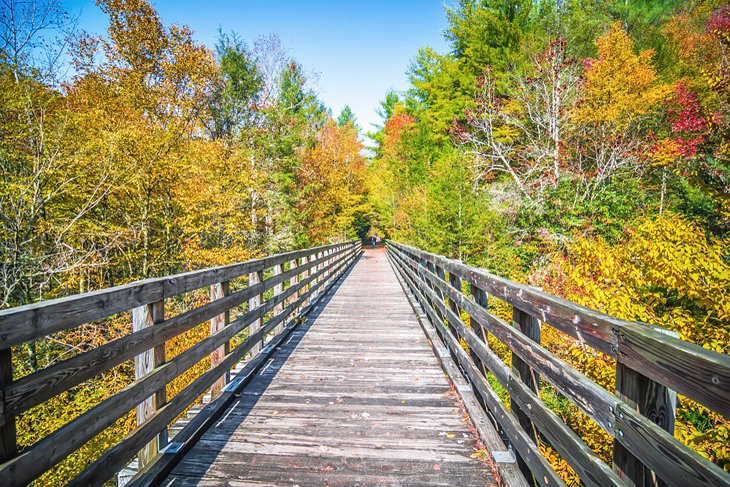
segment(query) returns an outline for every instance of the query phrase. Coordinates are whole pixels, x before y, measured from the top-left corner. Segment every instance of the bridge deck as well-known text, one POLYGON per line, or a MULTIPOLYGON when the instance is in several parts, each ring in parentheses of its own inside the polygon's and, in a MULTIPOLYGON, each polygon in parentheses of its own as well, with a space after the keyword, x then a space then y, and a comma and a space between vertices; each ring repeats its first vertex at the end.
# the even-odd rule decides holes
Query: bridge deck
POLYGON ((383 251, 369 249, 340 284, 334 288, 302 326, 296 330, 219 420, 184 457, 163 485, 445 485, 496 485, 489 467, 471 457, 476 448, 476 438, 406 298, 383 251))

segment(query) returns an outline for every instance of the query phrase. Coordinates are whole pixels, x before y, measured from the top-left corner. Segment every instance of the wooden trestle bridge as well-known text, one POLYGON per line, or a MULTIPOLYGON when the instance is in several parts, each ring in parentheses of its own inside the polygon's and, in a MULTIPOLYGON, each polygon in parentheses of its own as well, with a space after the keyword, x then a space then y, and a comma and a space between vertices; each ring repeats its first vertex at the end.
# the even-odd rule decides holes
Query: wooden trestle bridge
POLYGON ((117 443, 102 450, 69 484, 84 486, 118 482, 128 485, 456 485, 563 486, 563 482, 536 445, 548 445, 572 467, 583 484, 592 486, 649 485, 730 485, 730 475, 673 438, 676 393, 730 418, 730 358, 675 338, 649 325, 623 321, 447 258, 389 241, 385 249, 363 249, 358 241, 281 254, 228 266, 143 281, 99 291, 0 311, 0 486, 43 485, 43 475, 109 427, 136 411, 137 426, 117 443), (136 379, 122 390, 84 411, 73 413, 66 424, 32 445, 17 445, 16 419, 42 403, 133 361, 136 379), (26 343, 85 325, 103 326, 105 320, 128 313, 133 332, 23 376, 13 372, 13 357, 26 343), (616 390, 604 389, 540 345, 541 329, 551 327, 568 336, 583 353, 603 353, 616 363, 616 390), (612 465, 597 456, 540 398, 539 383, 548 384, 613 438, 612 465), (174 357, 166 357, 166 342, 198 326, 210 327, 210 333, 174 357), (210 289, 210 300, 172 316, 165 316, 166 302, 180 305, 185 295, 210 289), (508 367, 488 345, 490 334, 509 349, 512 363, 508 367), (491 313, 496 299, 512 307, 512 324, 491 313), (201 370, 173 395, 169 384, 189 370, 201 370))

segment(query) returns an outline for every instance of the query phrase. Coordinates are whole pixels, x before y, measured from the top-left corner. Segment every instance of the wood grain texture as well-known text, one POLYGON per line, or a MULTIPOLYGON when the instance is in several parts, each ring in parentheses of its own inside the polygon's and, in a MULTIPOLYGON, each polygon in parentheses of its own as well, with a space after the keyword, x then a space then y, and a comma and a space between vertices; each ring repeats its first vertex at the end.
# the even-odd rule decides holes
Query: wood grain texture
MULTIPOLYGON (((5 405, 6 411, 16 415, 82 382, 115 366, 149 348, 158 345, 227 310, 244 302, 252 296, 261 294, 290 277, 302 272, 304 268, 300 266, 292 269, 278 276, 274 276, 262 282, 230 294, 220 299, 168 319, 152 327, 147 327, 56 364, 29 375, 9 384, 5 390, 5 405)), ((339 246, 336 255, 353 250, 353 246, 339 246)))
POLYGON ((528 487, 527 482, 515 461, 510 458, 494 458, 494 452, 504 452, 509 450, 498 429, 499 425, 491 416, 484 400, 479 393, 478 388, 465 377, 457 362, 453 360, 450 354, 438 353, 447 347, 440 337, 437 327, 433 325, 419 298, 423 299, 422 295, 411 289, 411 284, 401 273, 391 254, 389 259, 404 290, 415 312, 420 324, 441 364, 442 368, 459 394, 472 422, 478 433, 487 451, 492 453, 493 463, 502 486, 507 487, 528 487), (468 390, 471 383, 472 391, 468 390))
MULTIPOLYGON (((512 325, 531 340, 539 344, 541 337, 540 323, 536 318, 513 306, 513 320, 512 325)), ((515 377, 525 384, 531 392, 538 394, 539 388, 539 373, 536 372, 513 351, 511 355, 512 365, 512 371, 515 377)), ((519 403, 513 399, 511 401, 511 408, 525 432, 532 438, 536 445, 538 441, 538 434, 536 429, 528 414, 524 411, 519 403)), ((529 468, 522 458, 518 456, 518 462, 525 476, 529 479, 530 473, 529 468)))
POLYGON ((476 442, 436 359, 382 250, 367 251, 336 291, 324 298, 325 305, 313 321, 297 329, 212 428, 208 430, 174 470, 164 485, 396 485, 495 485, 489 468, 471 457, 476 442))
MULTIPOLYGON (((210 292, 210 298, 211 302, 221 299, 228 295, 230 290, 229 280, 211 285, 210 292)), ((230 318, 230 312, 227 310, 221 314, 214 317, 210 320, 210 335, 213 335, 229 324, 230 318)), ((230 341, 226 341, 224 345, 213 351, 210 355, 211 368, 217 366, 230 351, 230 341)), ((230 378, 228 372, 222 376, 211 386, 211 397, 216 398, 228 382, 230 378)))
MULTIPOLYGON (((538 452, 532 440, 519 425, 515 417, 511 414, 474 364, 466 359, 467 354, 456 340, 435 310, 424 305, 434 300, 426 297, 426 293, 434 293, 418 280, 414 271, 408 267, 406 261, 397 256, 393 255, 396 262, 417 298, 424 308, 431 322, 444 336, 450 352, 463 369, 478 392, 488 406, 491 414, 506 433, 512 445, 530 467, 540 485, 544 487, 565 486, 544 456, 538 452)), ((455 316, 444 303, 439 303, 444 313, 448 316, 455 316)))
MULTIPOLYGON (((134 357, 135 380, 139 381, 152 373, 156 368, 165 362, 165 345, 162 343, 134 357)), ((164 320, 164 299, 160 301, 139 307, 132 310, 132 328, 134 332, 145 328, 152 327, 164 320)), ((148 418, 154 415, 157 410, 165 404, 166 398, 165 383, 153 390, 147 390, 151 395, 136 406, 136 421, 138 426, 145 422, 148 418)), ((146 465, 167 442, 166 428, 158 433, 158 438, 154 439, 138 452, 138 458, 141 465, 146 465)))
MULTIPOLYGON (((57 463, 148 397, 150 391, 156 391, 230 339, 245 328, 253 321, 263 316, 298 289, 289 287, 285 292, 268 300, 256 309, 249 311, 215 334, 202 340, 111 397, 106 399, 25 450, 0 467, 0 485, 24 485, 57 463)), ((175 397, 175 407, 168 403, 135 432, 143 431, 151 436, 135 436, 130 442, 136 445, 139 438, 150 440, 166 426, 167 422, 161 422, 156 432, 152 425, 157 425, 152 421, 163 411, 170 416, 169 421, 203 392, 192 395, 189 403, 181 404, 181 394, 175 397)), ((219 377, 234 364, 227 363, 243 353, 240 345, 217 366, 204 374, 205 378, 219 370, 219 377)), ((340 256, 333 268, 324 272, 336 272, 338 267, 346 264, 354 255, 353 249, 340 256)), ((135 450, 118 452, 114 447, 103 454, 101 458, 128 454, 130 459, 145 443, 135 450)), ((249 337, 250 346, 244 350, 249 351, 256 342, 260 342, 265 334, 255 333, 249 337)), ((313 275, 297 284, 304 287, 318 276, 313 275)), ((289 313, 289 309, 271 320, 276 325, 283 314, 289 313)), ((199 387, 199 379, 194 383, 199 387)), ((212 385, 213 379, 205 387, 212 385)))
MULTIPOLYGON (((153 436, 156 430, 172 421, 179 413, 203 393, 223 371, 230 369, 242 359, 250 351, 253 346, 261 341, 263 337, 283 320, 290 316, 292 311, 307 297, 303 295, 298 302, 290 304, 283 312, 267 321, 263 328, 248 337, 225 357, 218 366, 205 372, 173 398, 141 427, 133 431, 123 440, 107 450, 85 470, 69 483, 71 487, 75 486, 84 487, 91 485, 100 485, 121 469, 131 458, 130 453, 138 450, 147 440, 153 436)), ((323 272, 334 276, 349 264, 354 256, 353 252, 341 258, 341 262, 323 272)), ((233 323, 223 331, 233 328, 233 323)), ((280 335, 288 333, 286 329, 280 335)), ((314 291, 314 287, 307 292, 314 291)), ((314 279, 316 275, 309 278, 314 279)))

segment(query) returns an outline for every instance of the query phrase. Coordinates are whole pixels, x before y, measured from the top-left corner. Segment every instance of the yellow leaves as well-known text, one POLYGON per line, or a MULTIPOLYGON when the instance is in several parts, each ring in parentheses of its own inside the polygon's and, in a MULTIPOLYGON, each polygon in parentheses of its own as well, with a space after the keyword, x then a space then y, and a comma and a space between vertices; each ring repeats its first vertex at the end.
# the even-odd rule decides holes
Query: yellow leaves
POLYGON ((663 139, 658 141, 651 153, 651 164, 655 166, 672 166, 677 160, 680 157, 681 153, 680 147, 676 141, 671 139, 663 139))
POLYGON ((345 234, 352 229, 352 224, 356 213, 365 211, 364 196, 366 189, 366 172, 364 159, 360 153, 362 146, 358 140, 356 131, 349 125, 339 127, 331 120, 320 132, 314 147, 308 149, 298 170, 297 174, 301 192, 299 207, 301 214, 300 220, 304 226, 312 244, 336 240, 343 240, 355 236, 345 234))
POLYGON ((669 85, 657 83, 657 75, 651 64, 655 52, 648 50, 634 55, 633 43, 627 35, 616 22, 606 34, 597 40, 598 52, 598 59, 592 60, 584 73, 583 98, 574 113, 575 122, 590 124, 612 124, 620 130, 647 114, 668 95, 671 89, 669 85))
MULTIPOLYGON (((562 274, 555 282, 567 282, 574 286, 561 293, 569 299, 624 319, 646 322, 676 331, 682 339, 694 342, 707 349, 726 354, 730 351, 730 299, 727 292, 730 287, 730 268, 723 259, 730 248, 726 240, 708 239, 699 226, 683 217, 672 213, 666 213, 659 218, 639 220, 636 228, 627 227, 625 239, 613 247, 600 240, 580 238, 569 249, 570 258, 560 262, 557 272, 562 274)), ((728 429, 727 421, 698 404, 680 397, 677 416, 676 437, 696 451, 725 468, 730 470, 730 446, 727 441, 728 429)), ((542 331, 545 346, 608 390, 613 390, 615 365, 611 359, 566 337, 550 327, 542 331)), ((567 417, 566 421, 575 421, 572 425, 593 449, 599 432, 594 432, 582 421, 567 417)))

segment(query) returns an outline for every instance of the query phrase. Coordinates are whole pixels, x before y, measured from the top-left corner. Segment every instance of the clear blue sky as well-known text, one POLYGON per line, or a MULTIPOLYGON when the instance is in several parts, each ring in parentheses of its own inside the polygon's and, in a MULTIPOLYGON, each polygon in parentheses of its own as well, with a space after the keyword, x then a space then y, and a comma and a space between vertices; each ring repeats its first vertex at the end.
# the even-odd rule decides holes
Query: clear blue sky
MULTIPOLYGON (((448 50, 442 34, 447 25, 443 0, 380 0, 364 1, 342 0, 203 0, 152 0, 164 24, 176 23, 188 25, 194 30, 196 39, 210 47, 215 43, 219 26, 226 32, 235 31, 249 44, 258 36, 273 33, 278 34, 291 56, 302 62, 307 70, 319 74, 318 92, 335 117, 346 103, 353 109, 361 127, 370 131, 370 124, 380 122, 374 110, 389 88, 400 90, 407 88, 406 68, 421 46, 430 46, 441 52, 448 50)), ((92 33, 103 34, 106 30, 106 19, 93 0, 65 0, 70 13, 80 13, 80 27, 92 33)))

